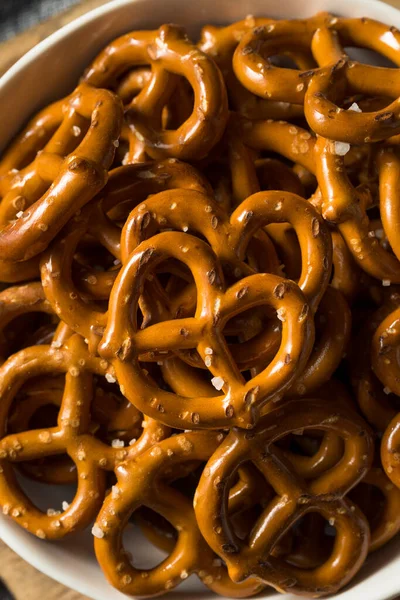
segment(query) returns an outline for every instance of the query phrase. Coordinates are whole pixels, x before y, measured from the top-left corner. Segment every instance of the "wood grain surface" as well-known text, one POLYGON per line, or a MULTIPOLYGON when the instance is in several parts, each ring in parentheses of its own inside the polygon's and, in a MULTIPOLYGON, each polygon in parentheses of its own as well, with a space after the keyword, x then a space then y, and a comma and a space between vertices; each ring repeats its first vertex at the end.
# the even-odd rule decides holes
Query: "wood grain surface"
MULTIPOLYGON (((85 597, 70 590, 50 579, 23 561, 0 540, 0 575, 14 595, 16 600, 90 600, 85 597)), ((10 66, 32 47, 52 33, 79 16, 96 7, 105 4, 109 0, 84 0, 78 5, 61 14, 26 31, 12 39, 0 44, 0 75, 6 71, 10 66)), ((400 8, 400 0, 386 0, 390 4, 400 8)))

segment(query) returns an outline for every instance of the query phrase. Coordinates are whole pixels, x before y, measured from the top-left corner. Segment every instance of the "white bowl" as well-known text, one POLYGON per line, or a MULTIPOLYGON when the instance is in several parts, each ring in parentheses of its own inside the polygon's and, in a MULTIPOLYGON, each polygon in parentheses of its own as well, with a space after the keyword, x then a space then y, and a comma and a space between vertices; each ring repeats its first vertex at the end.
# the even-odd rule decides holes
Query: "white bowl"
MULTIPOLYGON (((280 2, 272 0, 115 0, 89 13, 58 31, 31 50, 0 79, 0 144, 4 146, 25 122, 32 113, 49 102, 60 97, 73 87, 85 67, 101 48, 113 38, 129 30, 158 27, 161 23, 174 21, 187 26, 191 33, 196 34, 203 23, 225 23, 238 20, 249 14, 289 18, 310 16, 319 11, 326 10, 349 17, 369 16, 400 28, 400 11, 376 0, 284 0, 280 2)), ((49 576, 95 600, 120 600, 125 597, 107 584, 95 560, 91 533, 86 532, 59 543, 50 543, 37 539, 20 528, 10 519, 0 516, 0 538, 25 560, 49 576)), ((354 582, 334 598, 344 600, 389 600, 400 594, 400 538, 369 558, 354 582)), ((48 489, 41 485, 25 481, 25 486, 39 506, 44 509, 61 505, 62 500, 68 500, 72 490, 53 489, 50 499, 48 489)), ((125 537, 143 566, 157 563, 161 556, 132 528, 125 537)), ((198 581, 196 577, 191 577, 179 588, 167 596, 172 600, 182 598, 208 599, 212 596, 198 581)), ((261 598, 277 599, 283 596, 267 591, 261 598)), ((286 595, 285 600, 295 599, 293 595, 286 595)))

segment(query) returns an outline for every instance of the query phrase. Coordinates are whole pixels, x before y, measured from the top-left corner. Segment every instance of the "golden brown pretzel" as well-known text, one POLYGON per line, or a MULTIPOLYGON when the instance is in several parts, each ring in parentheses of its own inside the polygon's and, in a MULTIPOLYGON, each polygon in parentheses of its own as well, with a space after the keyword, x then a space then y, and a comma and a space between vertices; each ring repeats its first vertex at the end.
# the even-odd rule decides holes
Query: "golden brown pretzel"
POLYGON ((95 549, 97 558, 107 578, 118 589, 128 595, 150 596, 166 592, 176 587, 190 575, 195 572, 207 587, 220 594, 236 597, 246 597, 251 596, 263 589, 263 584, 251 577, 247 582, 232 583, 225 568, 205 542, 199 530, 194 513, 192 503, 189 499, 166 483, 181 464, 191 461, 204 461, 208 459, 223 436, 215 432, 189 432, 174 436, 158 444, 135 460, 129 460, 122 464, 116 470, 118 481, 113 493, 107 497, 96 521, 95 549), (123 549, 122 542, 122 533, 129 516, 142 506, 149 507, 168 521, 177 530, 177 542, 167 558, 159 565, 151 569, 139 569, 132 565, 123 549))
POLYGON ((182 191, 180 197, 169 192, 156 196, 149 200, 145 207, 138 207, 126 222, 122 236, 123 254, 125 259, 145 237, 147 229, 151 230, 152 222, 158 219, 164 219, 163 223, 167 226, 201 233, 209 242, 223 264, 233 262, 233 256, 243 257, 253 234, 261 228, 271 223, 291 223, 298 234, 303 261, 299 284, 313 309, 317 307, 328 281, 330 267, 331 249, 329 234, 318 214, 311 209, 307 202, 294 194, 274 191, 257 193, 248 198, 234 211, 228 224, 225 215, 212 200, 194 192, 182 191), (317 254, 320 258, 320 267, 316 270, 314 258, 317 254), (184 210, 188 202, 194 206, 188 215, 184 210), (153 210, 156 218, 152 217, 153 210))
POLYGON ((309 124, 316 133, 327 138, 356 144, 384 139, 399 132, 398 99, 400 89, 395 70, 368 66, 349 60, 343 50, 344 46, 358 46, 370 48, 381 53, 399 65, 400 59, 396 46, 400 38, 397 30, 370 19, 339 19, 324 12, 307 20, 299 21, 282 21, 256 28, 244 36, 234 54, 233 63, 236 75, 245 87, 261 97, 280 101, 304 104, 305 114, 309 124), (321 68, 299 71, 275 67, 269 58, 279 53, 282 48, 286 51, 292 46, 294 37, 296 47, 312 49, 314 56, 321 68), (338 106, 347 91, 349 95, 356 93, 386 96, 397 99, 381 110, 370 113, 343 110, 338 106))
POLYGON ((220 71, 210 59, 190 42, 182 29, 173 25, 163 25, 158 31, 142 32, 132 32, 116 40, 97 57, 83 79, 90 84, 103 87, 114 83, 116 78, 134 66, 151 64, 157 69, 157 73, 147 86, 134 98, 126 113, 126 118, 131 129, 139 140, 145 142, 146 151, 152 158, 164 158, 170 156, 185 159, 199 159, 206 155, 222 135, 228 116, 226 90, 220 71), (162 109, 168 101, 178 75, 187 78, 194 91, 194 107, 191 116, 174 131, 162 129, 161 120, 162 109))
POLYGON ((251 275, 226 289, 221 267, 215 256, 205 243, 189 234, 166 232, 157 235, 141 243, 120 272, 111 294, 107 326, 98 350, 103 357, 113 361, 118 381, 125 391, 125 395, 141 410, 142 402, 145 414, 158 414, 159 419, 179 428, 186 428, 186 422, 197 428, 222 427, 228 422, 247 427, 256 421, 259 409, 267 400, 282 393, 281 382, 285 379, 285 387, 307 358, 313 331, 311 312, 299 288, 293 283, 272 275, 263 274, 251 275), (221 333, 227 321, 233 316, 247 309, 266 304, 270 305, 283 318, 281 347, 274 359, 261 374, 245 383, 229 352, 221 333), (166 321, 138 330, 135 316, 138 299, 145 280, 157 264, 169 257, 174 257, 188 266, 193 274, 197 289, 197 309, 194 317, 166 321), (136 358, 145 352, 196 348, 206 364, 225 390, 225 395, 212 403, 202 398, 195 398, 188 404, 175 395, 160 389, 144 374, 136 358), (292 347, 288 357, 286 349, 287 345, 292 347), (300 332, 293 337, 294 330, 300 332))
MULTIPOLYGON (((210 25, 203 27, 199 44, 200 49, 213 58, 223 73, 227 88, 230 101, 233 109, 252 119, 264 119, 268 118, 279 119, 289 119, 302 116, 303 112, 302 107, 283 102, 262 99, 256 96, 243 87, 233 71, 232 60, 234 52, 242 37, 253 28, 275 23, 272 19, 262 18, 255 18, 250 14, 246 19, 221 28, 210 25)), ((298 49, 288 53, 302 69, 310 68, 315 65, 310 54, 306 54, 298 49)))
MULTIPOLYGON (((354 187, 350 181, 345 170, 342 156, 338 156, 335 151, 335 143, 320 137, 315 144, 316 172, 323 199, 321 209, 322 215, 326 220, 336 223, 339 230, 357 264, 370 275, 380 280, 396 283, 400 281, 400 264, 397 258, 381 246, 369 221, 367 210, 370 197, 368 190, 361 187, 354 187)), ((386 195, 387 191, 387 171, 382 173, 381 189, 386 195)))
POLYGON ((83 340, 77 336, 73 336, 64 347, 39 346, 23 350, 9 359, 0 369, 0 395, 2 399, 0 414, 0 434, 3 438, 0 443, 0 501, 4 515, 8 514, 32 533, 42 538, 60 539, 75 530, 84 528, 94 519, 104 498, 105 490, 105 471, 114 469, 117 464, 129 456, 133 456, 167 435, 168 431, 164 426, 150 420, 140 439, 127 449, 108 446, 89 434, 91 394, 92 390, 92 373, 102 376, 112 377, 108 363, 89 354, 83 340), (59 515, 45 515, 35 507, 19 486, 13 473, 12 463, 67 453, 77 466, 78 486, 74 501, 59 515), (10 407, 15 395, 24 383, 30 379, 49 373, 66 373, 66 384, 58 418, 57 427, 6 435, 6 425, 10 407))
POLYGON ((339 404, 314 400, 296 401, 270 413, 262 420, 255 431, 246 433, 233 429, 211 458, 201 478, 195 497, 196 516, 203 535, 214 550, 227 564, 230 577, 235 581, 242 581, 253 574, 279 590, 319 596, 339 590, 361 566, 368 550, 369 540, 369 530, 365 517, 343 496, 366 474, 372 459, 372 440, 362 420, 339 404), (304 425, 304 429, 320 429, 335 432, 345 440, 345 451, 343 457, 335 466, 307 484, 292 471, 281 453, 273 443, 283 436, 304 425), (272 555, 271 551, 282 536, 301 516, 310 512, 318 512, 326 519, 334 523, 340 542, 336 544, 332 554, 324 564, 312 570, 293 568, 283 560, 272 555), (225 513, 225 497, 236 468, 250 458, 274 488, 277 494, 258 519, 248 539, 243 542, 234 534, 225 513))
POLYGON ((65 224, 105 185, 108 176, 107 171, 112 162, 121 127, 122 111, 119 99, 110 92, 93 88, 86 84, 82 84, 63 103, 63 120, 44 148, 43 152, 36 156, 33 162, 22 170, 1 203, 7 211, 11 206, 15 221, 5 226, 4 215, 2 219, 3 228, 0 234, 0 247, 3 261, 25 261, 41 253, 65 224), (75 114, 90 125, 78 144, 73 132, 75 114))
POLYGON ((397 534, 400 529, 400 518, 398 509, 398 505, 400 500, 400 490, 393 484, 380 467, 372 467, 360 484, 353 489, 350 493, 350 497, 359 507, 367 517, 370 523, 371 533, 371 541, 369 551, 371 552, 376 550, 385 544, 397 534), (383 496, 383 506, 378 504, 375 500, 371 492, 369 495, 367 491, 373 492, 374 489, 380 491, 383 496))

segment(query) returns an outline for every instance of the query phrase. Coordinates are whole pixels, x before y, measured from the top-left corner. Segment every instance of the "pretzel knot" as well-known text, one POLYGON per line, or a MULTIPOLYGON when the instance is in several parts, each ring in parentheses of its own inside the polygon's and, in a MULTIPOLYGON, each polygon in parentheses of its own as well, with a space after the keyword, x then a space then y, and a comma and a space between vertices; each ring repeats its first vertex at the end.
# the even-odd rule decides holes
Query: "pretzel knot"
MULTIPOLYGON (((106 183, 108 176, 108 169, 111 165, 121 128, 122 108, 119 99, 109 91, 96 89, 86 84, 81 84, 63 104, 63 118, 41 153, 36 154, 34 161, 17 174, 8 193, 3 197, 2 204, 7 211, 12 207, 14 221, 4 227, 0 233, 0 248, 2 259, 10 262, 25 261, 37 255, 45 249, 49 243, 74 214, 80 210, 106 183), (76 137, 74 133, 74 127, 81 128, 74 124, 77 120, 86 131, 84 135, 76 137)), ((24 136, 30 135, 28 130, 24 136)))
POLYGON ((188 234, 163 232, 141 243, 121 270, 110 297, 108 323, 98 350, 103 357, 113 361, 118 380, 127 398, 147 415, 153 415, 164 422, 183 429, 190 422, 191 427, 214 428, 237 424, 242 427, 251 427, 256 421, 260 408, 268 401, 279 396, 303 367, 311 349, 314 333, 312 314, 304 297, 296 284, 273 275, 259 274, 248 276, 227 289, 220 263, 206 243, 188 234), (223 329, 230 318, 248 309, 264 305, 271 306, 282 319, 282 339, 278 353, 267 367, 257 376, 246 383, 230 354, 223 336, 223 329), (170 320, 154 324, 139 331, 136 318, 138 301, 146 278, 156 266, 168 258, 174 258, 187 265, 193 275, 197 290, 197 305, 194 317, 170 320), (188 400, 158 388, 144 374, 138 362, 138 355, 151 351, 164 352, 195 348, 224 390, 224 395, 213 399, 196 398, 188 400))
POLYGON ((104 499, 106 487, 106 472, 114 469, 119 462, 140 452, 168 434, 167 429, 157 423, 149 422, 142 435, 129 449, 119 449, 109 446, 92 435, 90 429, 90 413, 92 397, 93 374, 105 376, 111 367, 105 361, 89 354, 81 338, 73 336, 65 347, 41 346, 26 349, 11 357, 0 369, 0 395, 2 399, 0 414, 0 433, 3 437, 0 443, 0 500, 4 514, 8 514, 29 531, 40 538, 59 539, 74 531, 84 529, 94 520, 104 499), (67 453, 76 466, 78 483, 75 498, 66 510, 54 515, 42 513, 23 492, 14 476, 12 464, 39 459, 67 453), (7 420, 12 402, 21 386, 29 380, 47 373, 56 374, 65 374, 65 387, 56 427, 26 431, 15 434, 6 435, 7 420))
POLYGON ((369 543, 369 527, 363 515, 344 496, 368 472, 373 454, 373 442, 364 422, 338 403, 314 400, 296 401, 266 415, 252 433, 233 429, 215 452, 202 474, 195 498, 196 517, 203 535, 215 552, 226 562, 232 581, 242 581, 253 575, 279 590, 313 594, 317 596, 334 592, 348 581, 361 566, 367 552, 369 543), (311 570, 293 567, 273 554, 273 549, 284 533, 299 519, 310 512, 317 512, 336 527, 336 539, 332 554, 323 564, 311 570), (333 432, 344 439, 344 453, 338 463, 308 483, 303 480, 274 443, 287 434, 299 429, 319 429, 333 432), (276 495, 258 519, 247 539, 243 541, 233 531, 226 514, 226 496, 238 467, 248 460, 253 462, 276 491, 276 495))
POLYGON ((400 81, 395 70, 369 66, 350 60, 342 49, 346 46, 360 46, 376 51, 399 64, 397 48, 400 40, 400 33, 394 28, 369 19, 340 19, 324 13, 302 21, 282 21, 257 27, 243 37, 234 55, 233 64, 237 76, 243 85, 255 94, 264 98, 304 105, 305 115, 310 126, 317 134, 327 138, 355 144, 385 139, 400 132, 400 115, 398 101, 400 94, 400 81), (293 38, 297 47, 311 49, 320 68, 300 71, 275 67, 270 58, 293 46, 293 38), (395 99, 390 105, 375 112, 346 111, 338 106, 345 96, 360 93, 369 96, 382 96, 395 99))
POLYGON ((225 86, 221 73, 212 60, 189 41, 185 33, 180 27, 173 25, 164 25, 157 31, 129 33, 112 42, 95 60, 84 77, 85 82, 101 87, 113 85, 117 78, 133 67, 140 65, 151 65, 154 73, 153 78, 132 101, 126 112, 126 119, 135 136, 145 143, 146 152, 153 158, 164 158, 169 156, 185 159, 198 159, 204 157, 220 138, 224 130, 228 116, 228 106, 225 86), (192 113, 183 124, 175 130, 162 129, 161 117, 163 108, 174 90, 173 83, 179 75, 185 77, 193 88, 194 96, 194 105, 192 113))
POLYGON ((210 432, 191 432, 171 437, 145 453, 137 460, 126 461, 116 469, 118 483, 113 489, 113 493, 107 497, 96 521, 97 536, 95 540, 95 549, 97 558, 106 576, 115 587, 125 593, 143 596, 150 596, 171 590, 193 573, 197 574, 205 585, 217 593, 232 597, 247 597, 255 594, 263 588, 263 584, 253 579, 242 583, 234 583, 230 580, 226 569, 207 545, 198 528, 191 501, 184 495, 172 487, 168 481, 175 479, 180 468, 190 461, 205 461, 210 457, 223 435, 210 432), (177 542, 167 558, 159 565, 151 569, 137 569, 131 564, 122 546, 122 534, 129 517, 142 506, 148 507, 166 519, 177 532, 177 542))

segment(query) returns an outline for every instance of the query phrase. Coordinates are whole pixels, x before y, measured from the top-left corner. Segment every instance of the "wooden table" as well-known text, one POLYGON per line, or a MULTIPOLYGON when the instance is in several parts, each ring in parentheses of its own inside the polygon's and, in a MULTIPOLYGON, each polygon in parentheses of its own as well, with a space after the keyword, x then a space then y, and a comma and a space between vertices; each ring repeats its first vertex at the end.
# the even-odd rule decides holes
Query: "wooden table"
MULTIPOLYGON (((16 600, 38 600, 42 598, 46 600, 85 600, 85 597, 70 590, 48 578, 23 561, 0 541, 0 570, 1 576, 15 595, 16 600)), ((105 4, 108 0, 84 0, 79 5, 72 8, 61 15, 55 17, 31 29, 0 45, 0 75, 33 46, 59 28, 88 11, 98 6, 105 4)), ((385 0, 390 4, 400 8, 400 0, 385 0)))

